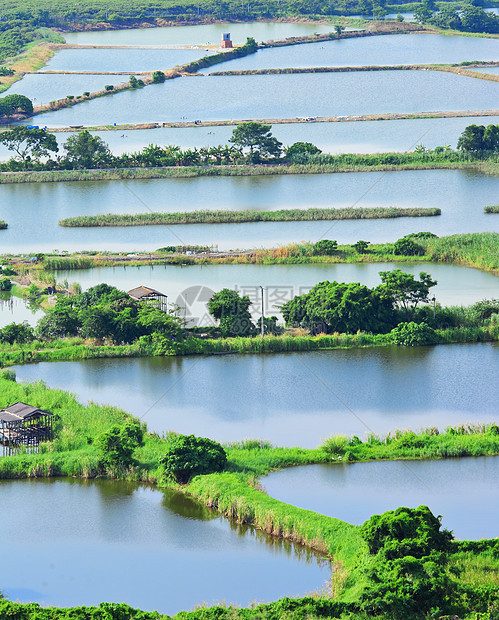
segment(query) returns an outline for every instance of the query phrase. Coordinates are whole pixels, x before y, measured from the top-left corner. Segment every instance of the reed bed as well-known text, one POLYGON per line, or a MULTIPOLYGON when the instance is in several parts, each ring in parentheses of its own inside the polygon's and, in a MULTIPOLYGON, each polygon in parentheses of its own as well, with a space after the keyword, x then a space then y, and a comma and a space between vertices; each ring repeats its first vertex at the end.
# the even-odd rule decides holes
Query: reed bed
POLYGON ((499 205, 496 205, 492 206, 488 206, 484 207, 484 213, 489 214, 495 214, 499 213, 499 205))
POLYGON ((256 222, 305 221, 334 220, 377 219, 409 217, 424 217, 441 215, 440 208, 413 208, 379 207, 377 208, 352 208, 330 209, 321 208, 303 209, 284 209, 272 211, 197 210, 189 212, 122 214, 111 214, 88 216, 77 216, 63 219, 59 221, 59 225, 65 227, 113 227, 159 225, 202 224, 256 222))
POLYGON ((7 229, 8 227, 8 225, 6 221, 0 220, 0 230, 7 229))

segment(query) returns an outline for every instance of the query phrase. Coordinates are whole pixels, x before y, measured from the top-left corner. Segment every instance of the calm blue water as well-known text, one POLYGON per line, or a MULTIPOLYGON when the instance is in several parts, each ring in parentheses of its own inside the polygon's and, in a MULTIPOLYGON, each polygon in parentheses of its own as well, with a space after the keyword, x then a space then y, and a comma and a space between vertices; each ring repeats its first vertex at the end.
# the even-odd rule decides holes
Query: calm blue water
POLYGON ((400 34, 335 40, 310 44, 266 49, 240 59, 236 59, 210 69, 212 71, 301 67, 341 66, 423 64, 436 63, 454 63, 469 60, 499 60, 499 46, 496 39, 462 37, 427 34, 400 34))
POLYGON ((125 603, 137 608, 171 614, 203 604, 212 605, 224 600, 246 607, 253 601, 272 601, 284 596, 302 595, 322 587, 330 575, 329 563, 319 559, 313 553, 263 535, 251 529, 238 527, 184 496, 170 491, 165 492, 124 482, 101 480, 93 482, 72 480, 0 481, 0 517, 4 534, 2 545, 3 555, 11 560, 0 566, 1 591, 10 599, 56 606, 96 605, 103 601, 125 603))
MULTIPOLYGON (((176 65, 180 65, 214 53, 214 51, 202 49, 194 50, 182 49, 172 50, 128 49, 66 49, 57 52, 49 62, 43 67, 43 71, 48 70, 89 71, 142 71, 164 70, 172 68, 176 65)), ((125 76, 122 81, 127 81, 125 76)))
MULTIPOLYGON (((492 109, 496 104, 499 84, 436 71, 380 71, 332 74, 265 75, 232 77, 184 77, 138 90, 121 92, 111 97, 105 97, 39 116, 37 123, 50 126, 86 125, 194 120, 247 119, 356 115, 374 113, 467 110, 492 109)), ((35 80, 37 99, 43 101, 88 90, 87 76, 55 75, 30 75, 27 87, 23 80, 15 84, 15 92, 32 95, 35 80)), ((99 76, 104 79, 99 85, 112 82, 111 76, 99 76)))
POLYGON ((218 245, 220 249, 267 247, 304 240, 316 241, 322 237, 336 239, 341 243, 354 243, 360 239, 371 241, 393 241, 411 232, 426 230, 442 235, 467 232, 499 231, 499 217, 482 213, 484 206, 497 204, 499 178, 470 171, 447 170, 343 173, 325 175, 299 175, 176 179, 18 184, 0 185, 1 218, 8 222, 9 228, 0 232, 4 252, 70 250, 115 250, 119 251, 150 250, 170 245, 218 245), (110 213, 137 213, 151 211, 177 211, 213 208, 222 209, 257 209, 331 207, 365 207, 389 206, 410 207, 441 207, 442 215, 429 218, 403 218, 383 220, 352 220, 317 222, 278 222, 238 224, 125 227, 121 228, 63 228, 58 226, 58 220, 75 215, 110 213))
POLYGON ((354 523, 361 524, 373 514, 377 514, 403 506, 415 508, 419 505, 428 505, 434 514, 443 516, 443 526, 453 531, 457 539, 496 538, 499 534, 497 515, 499 511, 499 457, 490 457, 466 458, 429 461, 405 461, 318 465, 293 468, 271 474, 262 480, 269 495, 285 502, 354 523))
POLYGON ((455 425, 468 422, 497 422, 497 403, 499 399, 499 344, 467 344, 409 348, 391 347, 259 355, 238 355, 180 358, 97 359, 78 362, 43 363, 15 368, 19 380, 45 380, 49 386, 62 388, 76 393, 79 399, 114 404, 142 418, 151 431, 161 432, 170 430, 212 438, 221 441, 234 441, 250 438, 266 439, 280 446, 315 447, 332 434, 342 433, 364 437, 366 432, 384 433, 397 429, 455 425))

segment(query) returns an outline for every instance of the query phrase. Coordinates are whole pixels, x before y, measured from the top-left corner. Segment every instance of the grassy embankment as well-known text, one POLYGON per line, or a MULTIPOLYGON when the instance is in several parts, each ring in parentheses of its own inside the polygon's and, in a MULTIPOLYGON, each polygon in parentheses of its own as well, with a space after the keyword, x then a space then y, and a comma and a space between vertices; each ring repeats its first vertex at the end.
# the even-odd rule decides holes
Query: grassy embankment
POLYGON ((462 64, 434 64, 392 65, 381 66, 375 65, 332 67, 328 66, 314 67, 305 67, 262 69, 253 69, 233 71, 223 71, 211 72, 208 76, 220 76, 227 77, 261 75, 301 74, 318 73, 335 73, 358 72, 395 71, 437 71, 448 72, 467 77, 491 81, 499 81, 499 75, 481 72, 478 69, 482 66, 498 66, 496 62, 486 62, 480 63, 466 62, 462 64), (472 69, 471 66, 476 67, 472 69))
POLYGON ((58 222, 61 227, 108 227, 131 226, 228 223, 259 222, 308 221, 373 219, 438 216, 442 211, 438 208, 397 208, 393 207, 385 208, 359 208, 325 209, 320 208, 265 211, 202 210, 189 212, 166 213, 116 214, 110 214, 90 216, 77 216, 63 219, 58 222))
POLYGON ((13 76, 2 76, 0 79, 0 93, 4 92, 14 83, 22 78, 26 72, 34 72, 43 67, 50 59, 54 55, 54 51, 49 43, 60 43, 65 40, 55 32, 47 28, 39 28, 37 31, 40 37, 40 41, 35 41, 27 45, 25 51, 16 56, 7 59, 3 64, 15 72, 13 76))
MULTIPOLYGON (((324 598, 321 608, 328 607, 328 618, 349 610, 355 603, 362 584, 362 574, 352 577, 357 566, 363 562, 368 551, 357 526, 283 503, 268 496, 260 489, 258 478, 271 471, 289 466, 336 461, 368 461, 378 459, 425 459, 449 456, 499 455, 499 428, 494 425, 463 425, 440 433, 433 427, 417 434, 410 431, 398 431, 385 437, 368 436, 364 442, 354 437, 332 436, 318 449, 274 448, 266 442, 251 440, 226 446, 228 462, 225 472, 196 477, 185 486, 172 485, 177 489, 194 497, 238 523, 250 524, 274 536, 288 539, 315 549, 325 556, 334 558, 336 569, 331 592, 334 600, 324 598)), ((86 478, 104 475, 164 485, 159 459, 167 447, 168 436, 161 438, 154 434, 145 434, 145 445, 136 451, 136 464, 127 470, 103 470, 96 438, 114 424, 122 424, 132 417, 114 407, 91 404, 84 406, 77 402, 74 396, 64 391, 49 389, 42 383, 22 384, 0 377, 0 407, 21 399, 56 413, 55 440, 44 446, 39 454, 21 454, 0 458, 0 478, 13 478, 61 476, 78 476, 86 478)), ((474 588, 487 581, 497 589, 497 558, 487 551, 491 546, 485 541, 481 543, 454 543, 456 560, 465 568, 463 580, 474 588)), ((0 601, 0 608, 28 612, 30 607, 12 607, 10 603, 0 601)), ((315 605, 312 598, 293 603, 297 606, 315 605)), ((22 616, 16 614, 15 618, 34 617, 38 620, 45 615, 22 616)), ((197 617, 195 612, 184 617, 197 617)), ((214 617, 223 617, 223 610, 214 617)))
POLYGON ((70 256, 47 255, 36 265, 20 262, 21 257, 3 256, 4 262, 11 263, 17 272, 43 284, 47 273, 55 271, 86 269, 124 264, 131 266, 165 264, 188 266, 202 264, 245 264, 368 263, 388 262, 397 263, 431 262, 461 265, 499 273, 499 233, 466 233, 431 239, 419 239, 418 243, 424 248, 424 254, 417 256, 395 255, 393 243, 372 244, 365 253, 360 254, 350 245, 340 245, 335 253, 329 256, 315 256, 312 243, 296 243, 276 248, 236 252, 190 255, 183 253, 168 253, 159 251, 152 253, 144 253, 143 257, 134 253, 132 257, 96 252, 70 256))
POLYGON ((259 164, 157 167, 151 168, 126 168, 38 171, 17 172, 13 173, 7 172, 0 173, 0 184, 18 183, 111 180, 170 178, 185 178, 223 176, 269 176, 295 174, 327 174, 339 172, 389 171, 446 169, 470 169, 489 174, 499 174, 499 162, 494 157, 484 160, 480 160, 465 156, 458 152, 445 153, 433 152, 384 153, 367 155, 353 154, 329 155, 317 155, 315 161, 305 164, 259 164))

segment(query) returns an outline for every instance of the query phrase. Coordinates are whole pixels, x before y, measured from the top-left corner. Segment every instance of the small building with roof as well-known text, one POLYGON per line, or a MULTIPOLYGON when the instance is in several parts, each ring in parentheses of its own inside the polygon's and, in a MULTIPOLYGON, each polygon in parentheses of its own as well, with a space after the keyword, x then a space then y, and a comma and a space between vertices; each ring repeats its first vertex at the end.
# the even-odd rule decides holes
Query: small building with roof
POLYGON ((4 455, 14 453, 20 446, 31 447, 37 447, 40 442, 52 439, 53 435, 53 415, 52 413, 22 402, 17 402, 0 411, 0 443, 3 447, 3 451, 4 455))
POLYGON ((154 289, 142 285, 133 289, 129 290, 128 293, 133 300, 139 301, 150 302, 156 305, 160 309, 165 312, 167 311, 167 295, 164 294, 154 289))

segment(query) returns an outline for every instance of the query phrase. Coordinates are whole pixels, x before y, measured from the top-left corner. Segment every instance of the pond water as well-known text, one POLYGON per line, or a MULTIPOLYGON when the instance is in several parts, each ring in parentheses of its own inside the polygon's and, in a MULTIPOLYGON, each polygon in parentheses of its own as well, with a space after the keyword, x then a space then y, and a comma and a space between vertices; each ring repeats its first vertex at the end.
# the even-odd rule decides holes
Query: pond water
POLYGON ((441 63, 453 63, 470 60, 499 60, 499 47, 494 39, 424 34, 402 34, 396 35, 377 36, 334 40, 308 44, 265 49, 243 58, 232 60, 208 71, 234 71, 250 69, 260 69, 302 67, 384 65, 399 65, 441 63))
POLYGON ((334 26, 327 24, 301 23, 284 23, 260 21, 262 22, 230 23, 221 23, 191 26, 179 26, 155 28, 69 33, 63 35, 67 43, 82 45, 113 45, 136 46, 187 45, 217 44, 221 41, 223 33, 230 33, 233 43, 244 43, 249 36, 258 41, 278 40, 294 36, 311 35, 315 33, 328 33, 334 30, 334 26))
POLYGON ((28 301, 14 296, 7 292, 2 291, 0 294, 0 328, 14 322, 19 323, 26 321, 31 325, 34 326, 41 317, 44 316, 44 312, 40 309, 35 307, 31 307, 28 301))
POLYGON ((498 74, 499 72, 499 67, 485 67, 483 68, 475 68, 474 70, 485 73, 498 74))
POLYGON ((67 250, 150 250, 170 245, 205 245, 218 244, 220 249, 266 247, 304 240, 316 241, 322 237, 336 239, 341 243, 353 243, 361 239, 369 241, 393 241, 410 232, 426 229, 439 235, 499 230, 499 218, 482 213, 484 206, 497 204, 499 178, 470 171, 446 170, 343 173, 327 175, 299 175, 236 177, 204 177, 188 179, 175 179, 17 184, 0 185, 0 201, 2 205, 2 217, 10 226, 1 233, 3 252, 16 252, 67 250), (150 211, 177 211, 215 208, 240 210, 247 209, 261 210, 285 208, 346 207, 365 207, 440 207, 443 215, 429 218, 403 218, 383 220, 352 220, 317 222, 288 222, 210 225, 190 225, 111 228, 62 228, 56 223, 63 218, 78 215, 112 213, 136 213, 150 211))
POLYGON ((466 344, 411 348, 389 347, 261 355, 220 355, 208 357, 165 358, 100 359, 77 362, 43 363, 15 368, 19 380, 44 380, 51 386, 75 392, 80 400, 113 404, 133 413, 147 423, 149 430, 160 432, 171 430, 226 441, 260 437, 280 446, 314 447, 331 434, 343 433, 363 437, 367 430, 380 434, 395 429, 453 425, 469 422, 497 422, 497 404, 499 397, 499 346, 495 344, 466 344))
MULTIPOLYGON (((499 85, 494 82, 434 71, 378 71, 372 72, 214 77, 191 76, 171 80, 142 89, 125 91, 36 117, 37 123, 50 126, 89 125, 177 121, 280 118, 359 115, 376 113, 469 110, 491 109, 495 104, 499 85)), ((79 94, 86 90, 93 90, 89 81, 92 76, 35 74, 29 76, 14 85, 14 91, 29 96, 36 96, 39 104, 67 94, 79 94)), ((93 76, 97 87, 113 82, 112 76, 93 76)), ((123 76, 116 81, 123 82, 123 76)))
MULTIPOLYGON (((43 67, 43 71, 54 70, 81 71, 127 71, 131 73, 135 71, 141 71, 166 70, 178 65, 184 64, 212 54, 214 50, 196 49, 198 50, 183 49, 169 50, 133 49, 64 49, 57 52, 49 62, 43 67)), ((121 79, 126 82, 126 75, 121 79)))
POLYGON ((320 465, 293 468, 273 473, 261 480, 269 495, 285 502, 360 525, 373 514, 377 514, 403 506, 414 508, 420 505, 428 505, 434 514, 443 516, 443 526, 453 531, 457 539, 496 538, 499 534, 497 518, 499 511, 499 457, 464 458, 429 461, 405 461, 320 465))
POLYGON ((2 543, 3 555, 11 560, 0 567, 0 578, 3 594, 14 600, 60 606, 96 605, 103 601, 127 603, 136 608, 172 614, 205 603, 211 605, 223 600, 245 606, 254 601, 272 601, 284 596, 301 595, 322 587, 330 574, 329 565, 310 552, 265 536, 249 528, 242 528, 232 524, 178 493, 159 491, 130 483, 104 480, 88 482, 72 480, 0 481, 0 517, 4 533, 2 543))
MULTIPOLYGON (((47 104, 52 101, 64 98, 68 95, 78 96, 86 92, 93 92, 104 89, 105 85, 116 85, 128 81, 127 76, 120 75, 68 74, 38 74, 34 73, 25 75, 22 80, 18 81, 8 90, 8 94, 21 94, 32 100, 35 106, 47 104)), ((26 120, 24 124, 46 126, 47 114, 42 114, 26 120)), ((80 103, 76 108, 80 109, 80 103)))
MULTIPOLYGON (((379 272, 393 269, 398 266, 388 263, 373 264, 303 265, 243 265, 167 266, 115 267, 55 272, 57 281, 79 282, 84 290, 104 282, 126 291, 141 285, 149 286, 166 294, 170 303, 180 307, 180 315, 189 321, 189 326, 214 324, 207 308, 207 301, 213 293, 225 288, 237 289, 243 295, 248 295, 254 304, 250 309, 256 322, 261 312, 261 295, 260 286, 264 287, 264 310, 266 315, 276 315, 280 318, 279 306, 322 281, 357 282, 373 287, 381 283, 379 272)), ((421 271, 429 273, 439 284, 430 290, 441 305, 470 305, 485 298, 499 298, 499 277, 476 270, 450 265, 418 264, 399 264, 400 269, 418 276, 421 271)))

